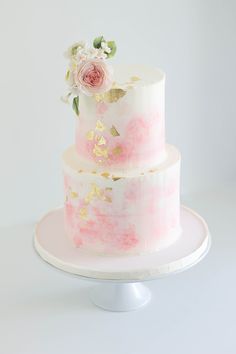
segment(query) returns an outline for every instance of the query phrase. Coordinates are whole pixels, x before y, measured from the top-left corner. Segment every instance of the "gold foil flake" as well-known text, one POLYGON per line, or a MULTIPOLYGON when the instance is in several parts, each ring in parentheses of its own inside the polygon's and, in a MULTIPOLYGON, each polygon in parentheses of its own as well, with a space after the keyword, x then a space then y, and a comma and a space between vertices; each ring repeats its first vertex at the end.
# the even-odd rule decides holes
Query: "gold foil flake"
POLYGON ((104 201, 111 203, 112 203, 112 198, 110 196, 106 196, 106 194, 103 199, 104 199, 104 201))
POLYGON ((88 141, 89 140, 93 140, 94 138, 94 132, 95 131, 91 130, 89 131, 88 131, 86 135, 88 141))
POLYGON ((100 145, 105 145, 106 144, 106 140, 103 136, 99 136, 101 137, 98 137, 97 142, 98 140, 97 144, 100 145))
POLYGON ((81 169, 77 171, 79 172, 77 173, 82 173, 84 171, 81 169))
MULTIPOLYGON (((108 158, 108 152, 107 148, 102 148, 95 144, 95 146, 93 150, 94 155, 98 157, 101 157, 108 158)), ((102 160, 99 160, 99 162, 102 162, 102 160)))
POLYGON ((91 202, 94 196, 94 194, 90 191, 86 197, 84 199, 85 203, 88 204, 91 202))
POLYGON ((108 91, 102 94, 97 94, 95 95, 95 99, 98 103, 99 102, 103 101, 107 103, 112 103, 116 102, 126 94, 126 91, 123 90, 119 88, 113 88, 108 91))
POLYGON ((132 79, 130 80, 135 82, 136 81, 140 81, 141 79, 137 76, 133 76, 129 79, 132 79))
POLYGON ((122 153, 122 147, 120 146, 115 147, 112 151, 113 155, 118 155, 122 153))
POLYGON ((100 199, 101 195, 101 190, 94 182, 92 185, 91 193, 93 193, 93 195, 99 197, 100 199))
POLYGON ((112 103, 117 101, 124 96, 125 96, 126 93, 127 92, 119 88, 115 88, 113 89, 112 89, 106 93, 105 94, 105 101, 109 103, 112 103))
POLYGON ((113 124, 110 130, 111 135, 115 137, 118 136, 120 136, 119 132, 117 130, 113 124))
POLYGON ((90 172, 93 174, 94 174, 98 173, 95 171, 90 172))
POLYGON ((112 180, 115 181, 116 181, 122 178, 123 177, 112 176, 112 180))
POLYGON ((128 88, 126 89, 133 89, 135 87, 130 85, 126 87, 128 88))
MULTIPOLYGON (((106 187, 105 189, 101 189, 97 184, 93 183, 91 184, 91 188, 87 195, 84 199, 84 202, 87 204, 91 203, 93 199, 99 199, 105 201, 109 203, 112 203, 112 199, 110 195, 109 195, 112 190, 112 188, 110 187, 106 187), (106 195, 106 192, 108 192, 108 195, 106 195)), ((83 216, 87 216, 86 214, 83 216)), ((86 209, 85 207, 84 209, 86 209)))
POLYGON ((82 207, 79 212, 79 215, 81 219, 86 220, 87 220, 88 216, 88 212, 86 207, 82 207))
POLYGON ((98 101, 98 103, 102 101, 103 101, 103 94, 95 94, 94 97, 97 103, 98 101))
POLYGON ((102 175, 100 176, 107 178, 111 175, 110 174, 109 172, 104 172, 100 174, 102 175))
POLYGON ((106 187, 103 191, 103 200, 109 203, 112 203, 112 195, 111 197, 112 188, 108 187, 106 187))
POLYGON ((73 191, 70 192, 71 198, 77 198, 78 197, 78 193, 73 191))
POLYGON ((105 125, 99 120, 97 120, 96 125, 96 130, 98 130, 102 132, 103 131, 106 129, 105 125))
POLYGON ((86 203, 90 203, 95 197, 100 198, 101 198, 102 192, 101 194, 101 190, 94 182, 91 187, 91 189, 88 194, 85 198, 84 200, 86 203))

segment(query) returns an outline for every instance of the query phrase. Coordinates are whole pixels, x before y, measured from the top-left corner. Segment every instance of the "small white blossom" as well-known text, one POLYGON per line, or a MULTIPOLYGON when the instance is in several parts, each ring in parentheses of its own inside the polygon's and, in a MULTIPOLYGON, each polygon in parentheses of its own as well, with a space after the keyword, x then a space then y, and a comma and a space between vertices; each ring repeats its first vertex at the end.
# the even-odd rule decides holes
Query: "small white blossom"
POLYGON ((88 55, 90 59, 95 58, 97 57, 98 53, 98 49, 94 48, 90 48, 88 51, 88 55))
POLYGON ((86 50, 84 49, 82 49, 78 51, 76 57, 78 61, 82 61, 87 59, 88 54, 86 50))
POLYGON ((107 42, 103 41, 102 43, 101 41, 101 47, 103 50, 105 52, 109 54, 111 51, 111 50, 108 45, 107 42))
POLYGON ((99 50, 98 48, 97 57, 97 58, 104 59, 108 58, 107 57, 107 55, 101 47, 99 50))
POLYGON ((83 48, 79 50, 78 51, 76 57, 78 61, 78 62, 90 59, 94 59, 99 57, 99 50, 95 48, 83 48))

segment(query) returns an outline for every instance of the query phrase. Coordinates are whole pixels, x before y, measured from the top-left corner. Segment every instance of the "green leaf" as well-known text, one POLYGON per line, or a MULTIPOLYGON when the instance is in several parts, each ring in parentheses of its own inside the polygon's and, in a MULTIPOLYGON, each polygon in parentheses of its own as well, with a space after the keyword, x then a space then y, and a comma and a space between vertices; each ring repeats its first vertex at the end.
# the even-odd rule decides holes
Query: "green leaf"
POLYGON ((101 48, 101 45, 102 41, 106 41, 105 40, 103 36, 98 36, 100 37, 95 38, 93 42, 93 44, 94 48, 98 48, 97 49, 101 48))
POLYGON ((70 76, 70 70, 67 70, 65 77, 66 80, 68 80, 70 76))
POLYGON ((79 96, 77 96, 73 98, 73 102, 72 106, 74 111, 75 111, 76 115, 79 116, 79 96))
POLYGON ((110 53, 106 53, 108 58, 110 58, 114 56, 116 52, 117 49, 115 41, 108 41, 107 43, 108 47, 112 50, 111 51, 110 53))

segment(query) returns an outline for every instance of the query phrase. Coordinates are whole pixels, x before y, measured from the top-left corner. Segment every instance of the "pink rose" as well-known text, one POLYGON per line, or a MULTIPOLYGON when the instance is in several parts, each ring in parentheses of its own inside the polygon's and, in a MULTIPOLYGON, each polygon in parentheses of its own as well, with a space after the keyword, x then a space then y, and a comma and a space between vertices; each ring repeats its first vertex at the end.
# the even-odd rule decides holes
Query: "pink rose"
POLYGON ((74 72, 74 82, 77 89, 87 95, 92 95, 98 93, 102 93, 109 90, 111 88, 113 71, 111 66, 108 65, 104 60, 100 59, 91 59, 89 60, 83 61, 79 63, 74 72))

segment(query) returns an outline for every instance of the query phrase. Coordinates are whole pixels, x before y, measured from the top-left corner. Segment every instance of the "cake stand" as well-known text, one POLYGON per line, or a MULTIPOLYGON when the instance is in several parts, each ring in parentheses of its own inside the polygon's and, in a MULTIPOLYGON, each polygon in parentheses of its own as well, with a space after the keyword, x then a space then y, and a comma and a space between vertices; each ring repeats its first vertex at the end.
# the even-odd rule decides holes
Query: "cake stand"
POLYGON ((106 256, 91 254, 73 246, 65 234, 63 222, 63 207, 51 211, 43 217, 36 227, 34 242, 35 248, 44 261, 65 272, 76 275, 81 279, 93 280, 100 283, 92 288, 90 295, 92 302, 101 308, 112 311, 128 311, 137 309, 148 303, 151 298, 150 290, 142 284, 142 282, 183 271, 197 264, 207 253, 210 247, 210 236, 206 222, 194 211, 184 206, 181 206, 181 221, 182 233, 178 240, 170 246, 160 251, 144 255, 126 256, 106 256))

